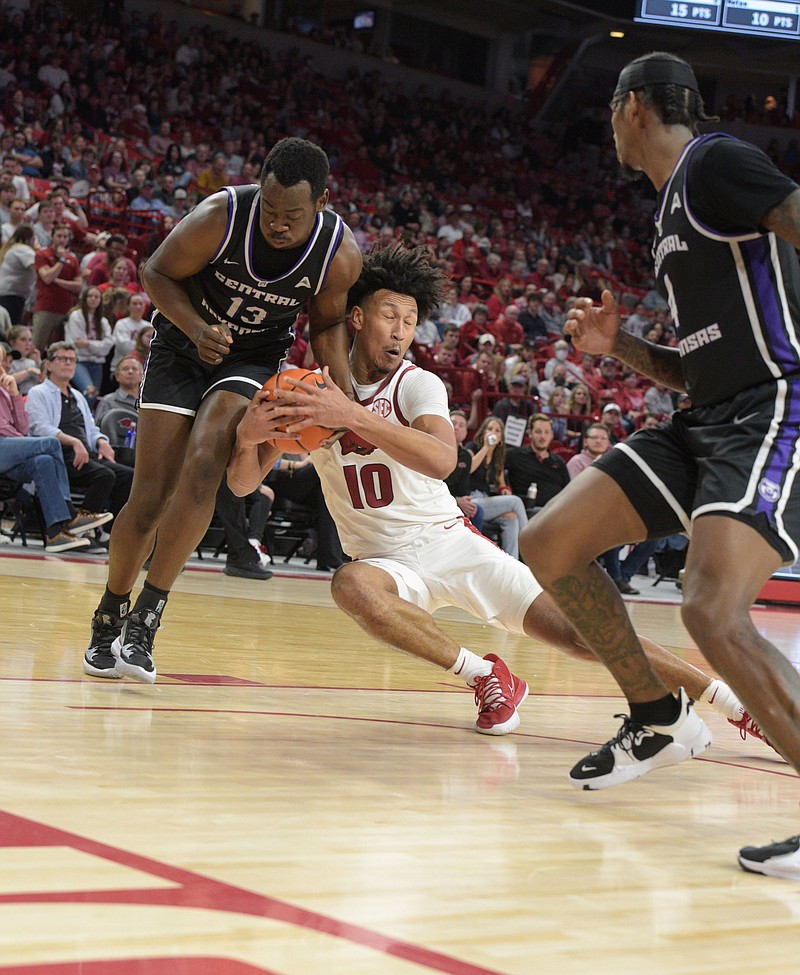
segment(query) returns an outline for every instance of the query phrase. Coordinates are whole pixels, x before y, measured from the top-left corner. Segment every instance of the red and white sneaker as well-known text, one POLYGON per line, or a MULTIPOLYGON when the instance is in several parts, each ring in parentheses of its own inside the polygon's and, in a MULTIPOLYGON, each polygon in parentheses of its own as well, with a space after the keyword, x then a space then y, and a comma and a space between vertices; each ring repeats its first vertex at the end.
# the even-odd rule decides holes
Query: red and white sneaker
POLYGON ((478 716, 476 722, 476 729, 479 733, 489 735, 504 735, 516 730, 521 722, 517 709, 524 701, 528 693, 528 683, 513 675, 503 661, 496 654, 488 654, 483 657, 494 664, 491 673, 478 678, 474 686, 475 701, 478 708, 478 716))
POLYGON ((728 718, 729 723, 738 729, 742 740, 746 740, 749 737, 755 737, 764 742, 775 751, 782 758, 760 727, 745 709, 741 719, 737 721, 728 718))

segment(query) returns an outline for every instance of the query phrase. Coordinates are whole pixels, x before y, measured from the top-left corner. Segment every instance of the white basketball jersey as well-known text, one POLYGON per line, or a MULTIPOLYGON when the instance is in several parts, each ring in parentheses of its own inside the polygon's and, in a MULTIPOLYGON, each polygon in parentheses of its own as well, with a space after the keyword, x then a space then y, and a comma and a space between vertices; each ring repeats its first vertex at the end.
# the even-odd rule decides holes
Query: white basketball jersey
MULTIPOLYGON (((346 435, 329 449, 316 450, 311 456, 321 481, 326 502, 337 527, 344 551, 353 558, 368 558, 388 555, 411 544, 432 525, 454 521, 464 517, 443 481, 411 470, 391 458, 383 451, 352 435, 346 435)), ((447 392, 439 377, 404 361, 387 379, 370 386, 360 386, 353 379, 353 387, 358 402, 391 423, 408 427, 420 415, 435 415, 449 419, 447 392)))

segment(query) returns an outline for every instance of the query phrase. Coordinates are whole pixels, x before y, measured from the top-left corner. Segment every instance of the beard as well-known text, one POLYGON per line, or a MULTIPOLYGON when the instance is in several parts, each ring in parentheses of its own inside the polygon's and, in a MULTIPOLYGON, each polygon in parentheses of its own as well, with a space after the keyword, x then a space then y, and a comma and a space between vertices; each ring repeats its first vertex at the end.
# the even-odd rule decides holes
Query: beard
POLYGON ((627 181, 632 182, 638 181, 642 178, 643 174, 641 170, 636 170, 627 164, 620 162, 620 169, 622 177, 627 181))

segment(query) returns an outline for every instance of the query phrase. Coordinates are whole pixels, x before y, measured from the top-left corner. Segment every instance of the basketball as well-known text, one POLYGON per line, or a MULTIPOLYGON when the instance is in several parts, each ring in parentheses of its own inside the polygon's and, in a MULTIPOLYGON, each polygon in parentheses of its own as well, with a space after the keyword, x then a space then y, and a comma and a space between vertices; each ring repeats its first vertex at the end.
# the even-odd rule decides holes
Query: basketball
MULTIPOLYGON (((304 451, 310 452, 318 448, 320 444, 333 434, 333 430, 320 426, 313 426, 299 431, 300 440, 275 440, 269 441, 285 453, 298 453, 304 451)), ((276 390, 280 388, 287 389, 293 389, 290 380, 326 388, 320 373, 300 368, 290 368, 274 375, 264 384, 263 388, 270 393, 269 399, 274 399, 276 390)))

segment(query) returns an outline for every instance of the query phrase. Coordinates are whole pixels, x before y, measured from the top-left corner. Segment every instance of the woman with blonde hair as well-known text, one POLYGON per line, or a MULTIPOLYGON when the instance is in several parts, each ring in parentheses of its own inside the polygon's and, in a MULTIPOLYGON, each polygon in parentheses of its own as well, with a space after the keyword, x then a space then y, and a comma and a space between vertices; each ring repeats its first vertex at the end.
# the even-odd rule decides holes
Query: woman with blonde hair
POLYGON ((566 411, 570 416, 567 426, 567 442, 570 447, 578 450, 582 449, 583 432, 594 412, 594 408, 591 393, 588 386, 583 383, 578 383, 572 389, 569 394, 566 411), (581 421, 576 417, 586 417, 586 421, 581 421))
POLYGON ((26 302, 32 295, 36 280, 34 230, 29 224, 22 224, 16 228, 8 240, 0 249, 0 305, 8 311, 12 324, 21 324, 26 302))
POLYGON ((480 505, 484 515, 484 527, 497 527, 501 533, 500 547, 514 558, 519 558, 518 538, 520 532, 528 520, 522 500, 511 492, 505 481, 505 459, 506 451, 503 424, 497 417, 491 415, 484 420, 478 431, 474 441, 464 445, 472 456, 470 484, 470 496, 480 505))

